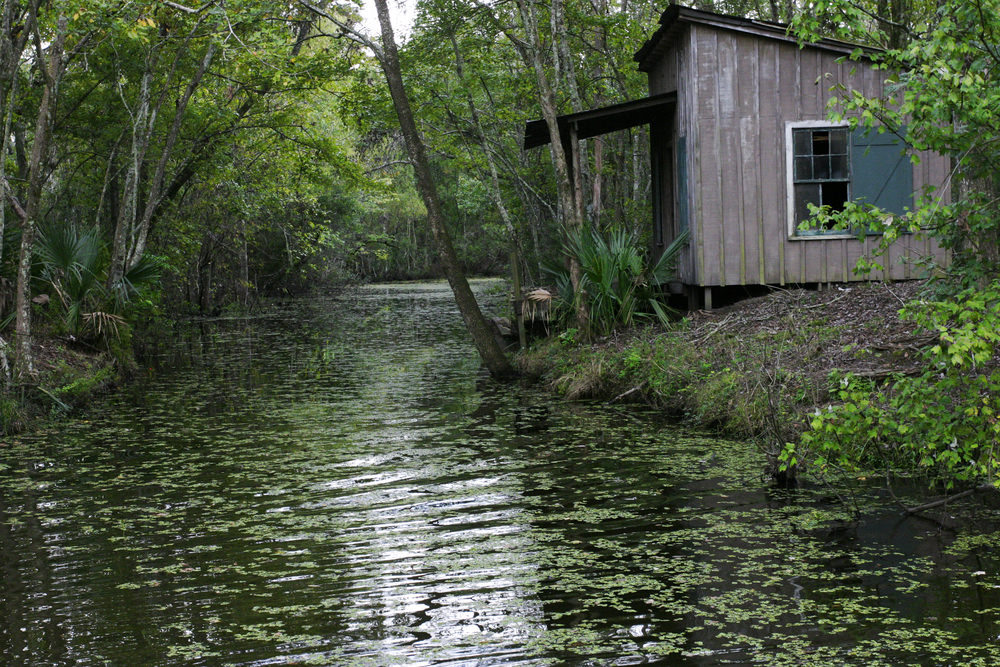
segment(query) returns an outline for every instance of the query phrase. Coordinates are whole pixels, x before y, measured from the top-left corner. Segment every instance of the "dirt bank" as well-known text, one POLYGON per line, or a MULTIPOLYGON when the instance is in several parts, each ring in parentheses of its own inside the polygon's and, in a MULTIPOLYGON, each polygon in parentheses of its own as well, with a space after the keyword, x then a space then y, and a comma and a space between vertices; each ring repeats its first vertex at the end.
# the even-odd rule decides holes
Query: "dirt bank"
POLYGON ((895 372, 910 373, 920 367, 919 348, 935 339, 899 316, 904 303, 920 297, 927 285, 919 282, 835 285, 824 291, 777 289, 770 294, 716 310, 692 312, 669 329, 653 326, 621 333, 586 345, 575 342, 572 332, 541 341, 518 357, 519 369, 569 398, 593 398, 612 401, 640 401, 660 407, 664 412, 697 426, 715 429, 730 435, 760 438, 770 450, 799 435, 805 415, 829 401, 830 374, 837 370, 879 379, 895 372))

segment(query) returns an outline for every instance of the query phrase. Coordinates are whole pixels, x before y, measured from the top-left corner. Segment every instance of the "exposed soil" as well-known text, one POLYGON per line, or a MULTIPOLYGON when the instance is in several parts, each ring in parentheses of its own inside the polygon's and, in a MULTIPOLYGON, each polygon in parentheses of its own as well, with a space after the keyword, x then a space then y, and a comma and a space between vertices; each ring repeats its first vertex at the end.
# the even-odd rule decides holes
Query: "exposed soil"
POLYGON ((927 287, 923 281, 890 284, 858 284, 836 285, 824 291, 799 289, 781 290, 712 311, 698 311, 690 315, 690 329, 682 335, 693 343, 706 342, 712 337, 729 334, 743 340, 756 336, 778 337, 786 333, 792 344, 782 346, 781 365, 820 383, 834 369, 871 377, 883 377, 892 372, 913 372, 919 367, 919 349, 936 341, 936 336, 916 329, 914 323, 900 318, 900 311, 906 303, 918 298, 927 287), (796 333, 804 335, 805 339, 796 340, 796 333))
POLYGON ((692 312, 671 328, 647 327, 622 332, 588 345, 569 344, 555 337, 540 342, 516 358, 520 370, 568 398, 646 402, 693 425, 737 436, 760 436, 777 444, 795 440, 809 413, 830 402, 831 372, 851 373, 879 381, 897 373, 919 373, 927 362, 921 350, 937 342, 937 336, 900 317, 900 310, 926 292, 926 282, 835 285, 823 291, 781 289, 716 310, 692 312))

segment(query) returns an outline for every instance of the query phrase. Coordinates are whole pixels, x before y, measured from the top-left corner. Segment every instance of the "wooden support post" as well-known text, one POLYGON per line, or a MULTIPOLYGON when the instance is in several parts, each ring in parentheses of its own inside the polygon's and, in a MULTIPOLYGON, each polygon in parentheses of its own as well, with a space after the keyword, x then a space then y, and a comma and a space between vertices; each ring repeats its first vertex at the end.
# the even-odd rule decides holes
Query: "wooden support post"
POLYGON ((583 201, 583 167, 581 158, 580 141, 578 137, 577 126, 571 123, 569 126, 570 134, 570 159, 572 175, 572 180, 574 196, 574 202, 576 219, 583 225, 589 226, 589 222, 585 221, 585 213, 583 201))
POLYGON ((713 309, 712 298, 712 288, 709 286, 704 286, 703 289, 703 310, 709 311, 713 309))
POLYGON ((513 306, 518 335, 519 348, 524 349, 526 346, 526 336, 523 312, 523 303, 520 264, 520 258, 515 248, 510 254, 510 258, 513 284, 513 306))

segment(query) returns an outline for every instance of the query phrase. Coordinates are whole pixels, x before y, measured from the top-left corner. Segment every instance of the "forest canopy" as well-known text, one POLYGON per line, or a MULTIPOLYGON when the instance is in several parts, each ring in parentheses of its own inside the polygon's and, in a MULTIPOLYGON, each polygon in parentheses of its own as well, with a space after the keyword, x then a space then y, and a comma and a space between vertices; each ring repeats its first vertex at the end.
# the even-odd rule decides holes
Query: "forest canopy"
MULTIPOLYGON (((0 157, 0 270, 3 349, 17 377, 31 377, 32 311, 45 331, 106 345, 130 326, 159 312, 218 313, 221 308, 250 306, 257 298, 352 280, 414 278, 440 275, 390 100, 355 4, 329 1, 211 0, 201 3, 154 0, 4 0, 0 22, 0 121, 4 126, 0 157)), ((544 264, 563 260, 566 243, 583 227, 599 234, 624 233, 640 248, 646 247, 650 209, 649 139, 641 126, 582 142, 581 187, 572 193, 557 141, 549 150, 521 151, 524 122, 644 97, 647 84, 631 58, 653 31, 664 6, 658 3, 562 0, 536 1, 420 0, 410 35, 400 49, 401 65, 458 253, 467 270, 488 275, 506 272, 513 249, 529 284, 545 282, 544 264)), ((833 36, 882 48, 876 63, 897 72, 903 107, 850 96, 841 101, 859 122, 906 123, 916 146, 953 156, 956 200, 946 206, 930 197, 905 223, 933 230, 956 254, 955 271, 966 285, 982 281, 997 265, 997 0, 956 0, 942 4, 899 0, 729 1, 693 3, 698 9, 785 23, 804 41, 833 36)))

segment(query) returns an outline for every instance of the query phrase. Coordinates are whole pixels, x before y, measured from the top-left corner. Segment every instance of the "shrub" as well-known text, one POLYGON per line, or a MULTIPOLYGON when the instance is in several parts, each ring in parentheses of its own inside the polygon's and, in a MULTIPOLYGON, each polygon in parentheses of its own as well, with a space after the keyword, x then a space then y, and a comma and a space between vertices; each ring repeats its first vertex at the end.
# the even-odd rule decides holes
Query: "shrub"
POLYGON ((677 255, 688 241, 688 231, 683 232, 668 247, 654 265, 648 267, 636 239, 623 229, 612 230, 604 236, 585 229, 569 236, 563 252, 577 261, 581 268, 580 294, 573 293, 568 270, 561 266, 551 264, 545 268, 553 277, 557 285, 559 298, 552 313, 566 321, 575 310, 574 305, 579 298, 585 300, 590 316, 590 334, 604 335, 619 327, 629 327, 650 319, 658 319, 666 324, 669 310, 665 303, 661 287, 673 277, 677 255))
POLYGON ((950 488, 957 482, 983 482, 995 485, 1000 441, 1000 372, 995 355, 1000 338, 1000 282, 984 290, 966 289, 952 300, 917 303, 904 310, 904 314, 921 327, 938 333, 939 343, 924 351, 924 372, 912 377, 896 375, 884 387, 854 375, 833 376, 833 394, 840 402, 812 415, 809 429, 797 445, 789 444, 781 454, 785 466, 794 465, 806 457, 822 468, 833 466, 850 469, 886 465, 890 467, 913 464, 950 488))

